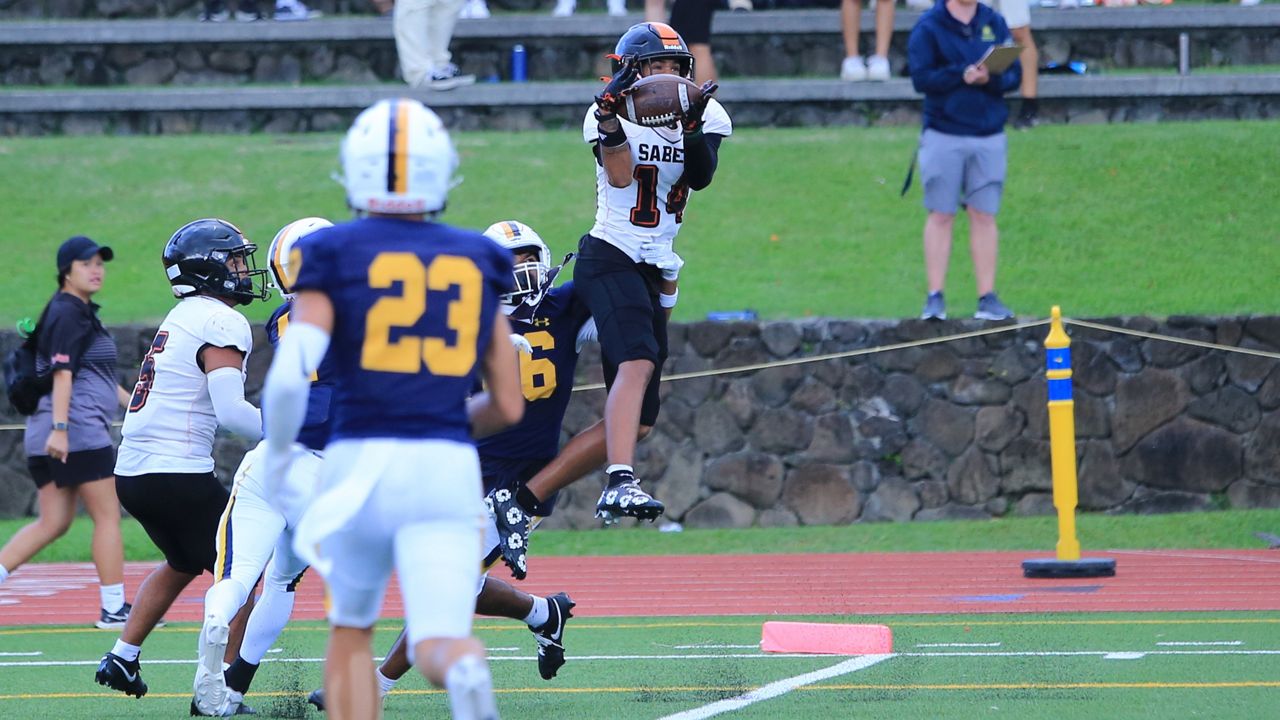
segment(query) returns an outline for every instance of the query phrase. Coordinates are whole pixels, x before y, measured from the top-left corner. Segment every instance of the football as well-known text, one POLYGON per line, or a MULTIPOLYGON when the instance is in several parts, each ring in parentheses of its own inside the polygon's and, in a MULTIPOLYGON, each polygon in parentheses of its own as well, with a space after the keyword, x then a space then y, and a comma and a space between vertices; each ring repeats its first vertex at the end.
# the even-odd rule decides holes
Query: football
POLYGON ((622 117, 641 126, 658 127, 674 124, 695 103, 701 100, 702 93, 698 85, 687 79, 673 74, 656 74, 642 78, 632 85, 618 113, 622 117))

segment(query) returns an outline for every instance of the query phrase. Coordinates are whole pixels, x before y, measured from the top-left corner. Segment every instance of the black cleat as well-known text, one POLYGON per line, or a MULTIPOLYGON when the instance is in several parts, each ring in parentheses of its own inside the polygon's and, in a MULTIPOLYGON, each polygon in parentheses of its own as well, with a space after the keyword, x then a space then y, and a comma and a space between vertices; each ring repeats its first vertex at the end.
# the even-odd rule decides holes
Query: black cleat
POLYGON ((640 488, 638 481, 632 478, 606 487, 597 503, 595 517, 604 519, 606 524, 616 522, 621 517, 632 517, 643 520, 655 521, 665 510, 664 505, 640 488))
POLYGON ((138 660, 128 661, 114 654, 109 652, 102 659, 95 674, 95 680, 99 684, 135 697, 140 698, 147 693, 148 687, 141 677, 140 670, 140 664, 138 660))
POLYGON ((577 604, 565 593, 561 592, 547 597, 550 615, 546 623, 531 629, 538 644, 538 666, 541 677, 546 681, 555 677, 559 668, 565 664, 565 651, 563 643, 563 635, 567 620, 573 617, 571 610, 577 604))
POLYGON ((321 712, 325 712, 324 690, 323 688, 312 691, 308 696, 306 702, 316 707, 317 711, 321 712))
POLYGON ((510 569, 515 579, 522 580, 527 576, 527 550, 531 523, 531 519, 517 501, 515 493, 505 488, 499 488, 490 493, 484 500, 492 515, 492 520, 498 532, 499 543, 498 547, 502 560, 510 569))
POLYGON ((103 608, 100 609, 100 619, 95 623, 95 627, 102 629, 120 629, 124 627, 132 607, 131 604, 126 602, 118 612, 110 612, 103 608))

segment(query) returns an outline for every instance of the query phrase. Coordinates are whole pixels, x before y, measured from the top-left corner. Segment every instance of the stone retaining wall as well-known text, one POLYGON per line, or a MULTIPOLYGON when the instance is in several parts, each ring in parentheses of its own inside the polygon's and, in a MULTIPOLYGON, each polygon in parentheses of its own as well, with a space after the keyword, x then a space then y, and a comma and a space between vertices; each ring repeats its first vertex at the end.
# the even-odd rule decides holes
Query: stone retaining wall
MULTIPOLYGON (((662 416, 654 434, 639 446, 638 473, 668 506, 668 517, 693 527, 761 526, 988 517, 1051 513, 1051 484, 1042 344, 1044 327, 864 356, 666 383, 662 416)), ((1280 390, 1280 364, 1269 358, 1200 348, 1072 327, 1080 506, 1093 512, 1146 513, 1280 506, 1280 390)), ((926 339, 988 326, 977 322, 811 320, 763 323, 701 323, 673 326, 667 373, 723 368, 926 339)), ((1140 317, 1100 321, 1125 328, 1272 352, 1280 350, 1280 317, 1151 319, 1140 317)), ((0 433, 0 517, 30 512, 34 493, 24 468, 19 431, 0 433)), ((600 479, 594 476, 566 493, 549 527, 590 527, 600 479)), ((602 391, 576 393, 564 425, 565 438, 599 418, 604 398, 602 391)), ((154 329, 117 328, 123 368, 135 368, 154 329)), ((231 440, 219 440, 218 474, 229 479, 245 445, 231 440)), ((251 360, 249 393, 256 396, 270 357, 258 351, 251 360)), ((591 347, 580 365, 579 383, 599 380, 597 356, 591 347)), ((16 340, 10 332, 0 343, 6 351, 16 340)))
MULTIPOLYGON (((8 86, 147 86, 166 85, 187 86, 251 83, 367 83, 398 80, 398 66, 389 26, 385 37, 301 42, 223 41, 141 42, 130 44, 87 44, 68 42, 46 45, 0 45, 0 82, 8 86)), ((608 73, 604 54, 612 51, 614 38, 602 37, 532 37, 524 40, 501 37, 458 37, 450 47, 461 69, 482 79, 510 79, 509 57, 513 42, 522 42, 527 48, 529 80, 582 80, 608 73)), ((837 76, 844 50, 834 29, 826 34, 772 34, 763 32, 735 37, 715 45, 718 70, 725 77, 837 76)), ((1121 68, 1177 68, 1178 29, 1163 28, 1152 30, 1050 30, 1038 34, 1042 62, 1083 61, 1094 71, 1121 68)), ((1280 63, 1280 27, 1202 30, 1192 33, 1193 68, 1270 64, 1280 63)), ((895 75, 906 75, 906 35, 896 33, 889 58, 895 75)))

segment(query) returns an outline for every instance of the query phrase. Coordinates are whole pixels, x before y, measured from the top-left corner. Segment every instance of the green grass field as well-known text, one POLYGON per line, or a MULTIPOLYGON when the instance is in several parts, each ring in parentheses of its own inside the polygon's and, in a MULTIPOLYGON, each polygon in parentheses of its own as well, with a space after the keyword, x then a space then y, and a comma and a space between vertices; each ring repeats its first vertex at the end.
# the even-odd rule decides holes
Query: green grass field
MULTIPOLYGON (((594 531, 539 530, 532 538, 533 555, 560 556, 649 555, 768 553, 1052 550, 1057 539, 1057 517, 1001 517, 988 521, 950 521, 899 523, 860 523, 844 526, 688 530, 678 533, 659 533, 650 525, 594 531)), ((1254 532, 1280 533, 1280 509, 1153 515, 1120 515, 1080 514, 1077 519, 1077 533, 1085 550, 1124 549, 1245 549, 1266 547, 1254 532)), ((63 537, 37 555, 33 562, 88 562, 92 523, 82 519, 63 537)), ((158 560, 162 558, 135 520, 127 519, 122 523, 126 557, 131 560, 158 560)), ((30 519, 0 520, 0 540, 7 539, 30 519)))
MULTIPOLYGON (((1011 163, 1001 221, 1000 291, 1020 314, 1044 316, 1055 303, 1069 316, 1276 313, 1280 303, 1269 274, 1256 271, 1280 262, 1280 235, 1270 211, 1280 187, 1274 172, 1277 121, 1043 127, 1009 135, 1011 163)), ((920 186, 902 200, 898 193, 919 129, 837 127, 797 129, 744 129, 726 142, 716 183, 693 200, 677 247, 687 260, 676 320, 697 320, 710 310, 755 308, 768 318, 815 316, 902 317, 918 313, 923 291, 920 186)), ((159 252, 172 231, 190 219, 214 214, 234 221, 264 247, 280 226, 303 215, 346 217, 342 190, 329 176, 337 167, 337 135, 0 138, 0 158, 11 171, 0 174, 0 192, 6 199, 7 289, 0 298, 0 322, 36 313, 54 286, 53 252, 70 234, 86 233, 118 250, 100 298, 106 321, 158 320, 172 304, 159 264, 159 252)), ((452 193, 447 221, 480 229, 499 219, 518 218, 538 229, 559 258, 589 228, 594 206, 593 162, 574 131, 508 133, 456 132, 465 182, 452 193)), ((953 314, 965 315, 975 303, 964 235, 955 244, 948 287, 953 314)), ((266 318, 266 305, 247 310, 254 319, 266 318)))
MULTIPOLYGON (((726 715, 735 718, 883 718, 887 720, 994 717, 1054 720, 1079 720, 1169 717, 1264 718, 1274 713, 1274 697, 1279 684, 1280 618, 1273 613, 1092 614, 787 618, 832 622, 882 623, 894 630, 895 655, 867 668, 838 675, 726 715)), ((774 656, 758 652, 761 624, 768 616, 589 618, 571 621, 564 637, 570 660, 554 681, 538 679, 532 639, 519 622, 481 619, 477 633, 489 648, 501 712, 510 719, 551 715, 563 719, 661 718, 844 662, 847 658, 774 656)), ((197 625, 179 623, 152 634, 143 657, 143 671, 151 692, 140 700, 124 697, 92 683, 97 659, 109 648, 114 636, 103 631, 36 627, 0 630, 0 647, 10 656, 0 657, 0 716, 8 718, 170 718, 186 716, 193 673, 197 625)), ((249 701, 268 717, 323 717, 302 703, 307 692, 320 685, 325 630, 320 623, 296 623, 286 630, 259 673, 249 701)), ((386 701, 386 718, 445 717, 445 698, 412 673, 386 701)), ((384 652, 399 627, 385 622, 375 638, 376 653, 384 652)))

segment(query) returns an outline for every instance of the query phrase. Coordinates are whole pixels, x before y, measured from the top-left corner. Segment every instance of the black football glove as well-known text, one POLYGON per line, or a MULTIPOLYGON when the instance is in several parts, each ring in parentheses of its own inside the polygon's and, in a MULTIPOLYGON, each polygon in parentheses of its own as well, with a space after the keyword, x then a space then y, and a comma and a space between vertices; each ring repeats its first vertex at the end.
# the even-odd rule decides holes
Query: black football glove
POLYGON ((701 99, 690 107, 688 111, 684 113, 681 120, 684 133, 689 134, 699 131, 702 127, 704 111, 712 96, 718 89, 718 84, 713 80, 708 80, 700 87, 702 94, 701 99))
POLYGON ((595 96, 595 102, 602 112, 608 114, 616 114, 628 93, 639 76, 639 64, 633 56, 620 57, 621 66, 608 81, 602 91, 595 96))

